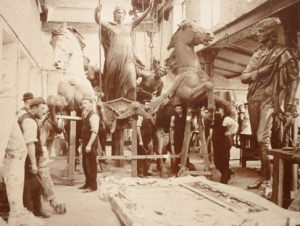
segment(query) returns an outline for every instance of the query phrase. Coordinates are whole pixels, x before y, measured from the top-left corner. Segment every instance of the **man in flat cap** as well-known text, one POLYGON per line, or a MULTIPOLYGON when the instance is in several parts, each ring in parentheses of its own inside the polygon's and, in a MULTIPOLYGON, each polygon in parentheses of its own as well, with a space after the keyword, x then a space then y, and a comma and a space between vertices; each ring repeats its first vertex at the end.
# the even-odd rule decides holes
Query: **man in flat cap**
POLYGON ((22 117, 21 116, 29 111, 30 107, 29 104, 30 106, 30 102, 33 98, 34 100, 34 97, 32 93, 31 92, 27 92, 23 94, 23 98, 22 100, 24 101, 24 105, 20 110, 18 113, 18 118, 22 117))
POLYGON ((35 216, 40 216, 46 218, 50 217, 50 214, 45 212, 42 207, 42 199, 41 201, 42 193, 42 188, 40 183, 37 178, 38 168, 37 164, 39 160, 43 155, 42 144, 40 138, 40 132, 37 120, 42 118, 45 113, 46 107, 46 103, 43 98, 39 97, 40 98, 35 98, 30 101, 29 108, 28 112, 22 115, 18 120, 21 129, 28 149, 28 154, 25 163, 25 175, 24 192, 23 197, 24 205, 29 211, 33 212, 35 216))
POLYGON ((82 119, 83 117, 81 133, 82 153, 82 163, 84 172, 86 179, 85 184, 78 189, 86 189, 82 192, 87 193, 92 192, 97 190, 97 155, 98 143, 97 136, 99 128, 99 122, 100 118, 93 110, 93 98, 87 96, 82 99, 82 119))
MULTIPOLYGON (((257 24, 257 32, 258 40, 261 44, 254 53, 246 69, 241 76, 242 83, 249 84, 248 94, 247 96, 249 107, 249 117, 251 126, 252 134, 256 137, 260 154, 261 166, 261 178, 253 184, 248 185, 248 189, 252 189, 259 188, 258 194, 266 198, 266 191, 271 189, 271 167, 268 152, 270 145, 271 129, 272 131, 272 136, 276 133, 281 130, 279 127, 284 116, 290 116, 296 113, 296 108, 297 104, 296 93, 299 81, 298 72, 299 74, 296 51, 283 46, 277 43, 278 36, 277 31, 280 22, 278 18, 268 18, 261 21, 257 24)), ((280 137, 278 140, 280 143, 280 137)))

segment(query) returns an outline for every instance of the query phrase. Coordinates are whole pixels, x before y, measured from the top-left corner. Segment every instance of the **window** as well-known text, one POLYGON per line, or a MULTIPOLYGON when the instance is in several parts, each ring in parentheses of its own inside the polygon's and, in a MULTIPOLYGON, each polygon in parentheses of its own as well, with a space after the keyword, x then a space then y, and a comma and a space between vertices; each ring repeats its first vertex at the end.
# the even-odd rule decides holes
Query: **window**
POLYGON ((215 25, 220 22, 220 0, 201 0, 201 7, 200 12, 201 20, 201 24, 204 28, 209 29, 213 27, 215 25))

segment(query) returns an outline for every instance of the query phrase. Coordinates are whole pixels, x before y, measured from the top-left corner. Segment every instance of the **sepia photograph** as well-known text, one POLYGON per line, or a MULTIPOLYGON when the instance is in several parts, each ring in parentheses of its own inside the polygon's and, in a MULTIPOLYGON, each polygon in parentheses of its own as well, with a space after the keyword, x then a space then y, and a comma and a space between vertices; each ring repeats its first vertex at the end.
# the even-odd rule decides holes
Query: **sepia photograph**
POLYGON ((300 105, 300 0, 0 0, 0 226, 300 226, 300 105))

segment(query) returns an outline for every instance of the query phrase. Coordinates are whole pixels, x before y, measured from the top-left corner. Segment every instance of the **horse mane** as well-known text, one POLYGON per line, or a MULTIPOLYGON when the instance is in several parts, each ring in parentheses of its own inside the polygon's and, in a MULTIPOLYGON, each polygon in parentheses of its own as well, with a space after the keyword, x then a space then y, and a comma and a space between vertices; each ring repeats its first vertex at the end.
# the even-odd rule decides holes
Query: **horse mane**
POLYGON ((177 30, 173 35, 171 38, 171 40, 168 47, 167 46, 167 50, 171 50, 169 49, 173 48, 173 50, 170 56, 165 60, 166 64, 166 66, 170 68, 172 71, 172 73, 177 74, 178 63, 177 58, 177 52, 176 54, 178 40, 180 32, 188 25, 193 21, 190 20, 184 20, 177 26, 179 26, 177 30))
MULTIPOLYGON (((74 35, 77 39, 80 45, 82 52, 85 47, 86 47, 85 38, 80 34, 76 28, 72 26, 68 26, 67 29, 74 34, 74 35)), ((63 35, 66 36, 66 32, 63 28, 62 25, 61 27, 53 29, 52 32, 52 39, 55 36, 59 35, 63 35)))

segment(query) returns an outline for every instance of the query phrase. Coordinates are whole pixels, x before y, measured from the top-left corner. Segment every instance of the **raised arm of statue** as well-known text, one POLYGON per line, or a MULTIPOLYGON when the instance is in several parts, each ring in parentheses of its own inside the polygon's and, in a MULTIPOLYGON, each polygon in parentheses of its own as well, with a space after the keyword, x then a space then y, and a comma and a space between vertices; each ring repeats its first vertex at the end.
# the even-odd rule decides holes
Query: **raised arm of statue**
MULTIPOLYGON (((99 15, 101 8, 102 10, 102 4, 99 8, 99 5, 95 10, 94 14, 94 18, 96 23, 99 24, 99 15)), ((105 29, 107 29, 109 23, 105 21, 102 20, 101 23, 101 27, 105 29)))
POLYGON ((163 86, 164 83, 162 81, 161 86, 159 86, 156 93, 156 97, 160 96, 162 92, 163 86))
POLYGON ((133 22, 133 28, 137 27, 145 18, 152 9, 153 7, 154 0, 151 0, 150 4, 148 8, 140 17, 136 18, 133 22))

